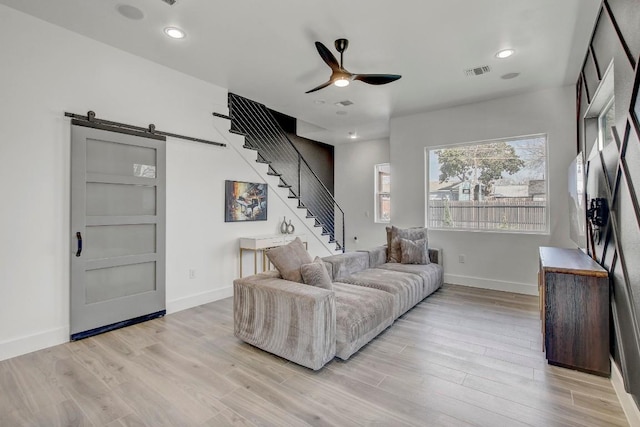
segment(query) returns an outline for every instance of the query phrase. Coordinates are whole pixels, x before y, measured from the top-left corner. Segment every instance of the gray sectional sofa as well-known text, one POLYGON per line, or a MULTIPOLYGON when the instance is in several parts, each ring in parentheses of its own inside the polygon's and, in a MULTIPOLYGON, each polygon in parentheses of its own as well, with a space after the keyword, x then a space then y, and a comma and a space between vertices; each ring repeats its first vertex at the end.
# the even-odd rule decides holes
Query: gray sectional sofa
POLYGON ((367 251, 351 252, 322 258, 333 284, 330 290, 282 279, 277 270, 234 280, 234 333, 236 337, 252 345, 306 367, 317 370, 335 357, 346 360, 390 325, 399 317, 440 287, 443 282, 442 255, 439 249, 429 249, 430 264, 416 264, 387 263, 387 249, 385 245, 367 251))

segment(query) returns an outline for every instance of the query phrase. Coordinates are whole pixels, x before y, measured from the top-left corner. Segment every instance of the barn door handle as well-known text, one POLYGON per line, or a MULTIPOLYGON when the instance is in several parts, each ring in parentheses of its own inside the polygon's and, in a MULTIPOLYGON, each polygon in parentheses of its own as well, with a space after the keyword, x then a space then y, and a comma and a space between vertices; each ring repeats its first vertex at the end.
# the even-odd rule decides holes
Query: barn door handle
POLYGON ((80 257, 82 252, 82 236, 80 232, 78 232, 76 233, 77 243, 77 248, 76 257, 80 257))

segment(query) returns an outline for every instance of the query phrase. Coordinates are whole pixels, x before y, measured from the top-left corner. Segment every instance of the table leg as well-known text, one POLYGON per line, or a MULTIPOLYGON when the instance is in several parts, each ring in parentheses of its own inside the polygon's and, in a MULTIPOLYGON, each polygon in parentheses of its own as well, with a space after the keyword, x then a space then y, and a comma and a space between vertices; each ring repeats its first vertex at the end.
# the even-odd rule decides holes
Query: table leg
POLYGON ((238 277, 242 278, 243 270, 243 265, 242 261, 243 255, 243 248, 241 248, 239 249, 240 253, 240 276, 238 277))
POLYGON ((254 250, 254 274, 257 274, 257 250, 254 250))

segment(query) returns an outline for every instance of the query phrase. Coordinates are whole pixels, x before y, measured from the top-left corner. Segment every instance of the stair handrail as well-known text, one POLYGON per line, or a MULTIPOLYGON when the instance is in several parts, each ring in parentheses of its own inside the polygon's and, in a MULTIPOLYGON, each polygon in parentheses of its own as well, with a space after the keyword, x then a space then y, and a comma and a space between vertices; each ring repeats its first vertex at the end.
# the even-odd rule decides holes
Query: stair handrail
MULTIPOLYGON (((337 241, 336 237, 335 220, 333 230, 334 239, 338 244, 343 252, 345 251, 346 237, 344 219, 344 211, 336 200, 331 192, 313 170, 307 161, 280 126, 277 129, 281 135, 282 139, 288 143, 288 146, 294 150, 298 157, 298 200, 300 200, 302 191, 301 182, 301 161, 305 164, 317 182, 321 185, 324 190, 325 194, 342 215, 342 242, 337 241)), ((250 102, 255 104, 261 106, 270 117, 274 123, 278 123, 270 109, 263 104, 240 96, 232 93, 228 93, 229 98, 234 97, 245 99, 250 102)), ((234 121, 233 112, 230 108, 229 115, 233 126, 234 121)), ((259 154, 264 157, 263 153, 259 154)))

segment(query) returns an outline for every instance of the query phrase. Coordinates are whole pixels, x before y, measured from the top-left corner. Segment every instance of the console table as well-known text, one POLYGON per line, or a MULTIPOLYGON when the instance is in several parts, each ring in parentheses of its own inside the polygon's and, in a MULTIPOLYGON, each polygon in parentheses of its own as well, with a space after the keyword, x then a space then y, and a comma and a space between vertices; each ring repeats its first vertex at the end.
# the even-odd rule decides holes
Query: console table
POLYGON ((257 258, 258 252, 262 252, 262 271, 266 271, 266 250, 276 247, 285 245, 299 237, 307 248, 307 238, 305 234, 276 234, 274 235, 266 235, 240 238, 239 248, 240 260, 240 277, 242 277, 243 271, 243 255, 244 251, 252 251, 254 255, 254 274, 257 274, 258 270, 257 258))
POLYGON ((568 249, 549 247, 539 247, 539 279, 540 313, 542 323, 543 349, 550 364, 608 377, 610 373, 609 346, 609 285, 608 272, 579 249, 568 249))

